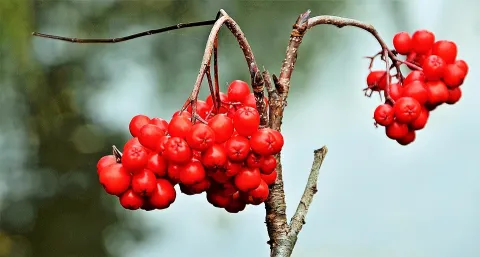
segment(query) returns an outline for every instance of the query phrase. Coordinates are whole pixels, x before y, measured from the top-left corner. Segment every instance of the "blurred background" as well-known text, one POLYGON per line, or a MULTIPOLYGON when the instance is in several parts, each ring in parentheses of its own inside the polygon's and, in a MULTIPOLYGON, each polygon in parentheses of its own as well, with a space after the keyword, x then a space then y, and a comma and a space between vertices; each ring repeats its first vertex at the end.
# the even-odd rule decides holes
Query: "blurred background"
MULTIPOLYGON (((181 194, 169 209, 162 211, 127 211, 121 208, 117 199, 104 193, 98 182, 95 165, 100 157, 110 153, 112 145, 122 146, 129 137, 128 124, 133 115, 142 114, 169 119, 187 97, 195 81, 210 27, 184 29, 116 44, 77 44, 31 37, 32 31, 65 36, 90 38, 117 37, 178 23, 212 19, 220 8, 225 9, 240 25, 251 44, 259 65, 278 75, 293 22, 299 14, 310 8, 313 15, 327 14, 352 17, 374 24, 388 44, 396 32, 429 29, 436 33, 437 38, 454 40, 458 44, 459 56, 470 64, 470 72, 463 87, 464 96, 457 105, 437 108, 424 131, 417 133, 417 141, 405 148, 386 138, 383 129, 374 129, 372 117, 374 108, 381 102, 376 94, 369 98, 363 96, 368 60, 361 57, 376 53, 380 49, 372 36, 356 28, 339 29, 325 25, 308 32, 300 49, 283 128, 286 141, 283 153, 284 175, 289 217, 294 213, 310 169, 314 149, 327 145, 330 151, 321 170, 318 191, 292 256, 367 257, 480 257, 480 186, 480 173, 478 168, 480 76, 476 72, 480 58, 479 1, 428 0, 404 1, 245 1, 81 0, 0 0, 0 257, 47 257, 268 256, 268 249, 263 206, 248 208, 240 214, 229 214, 208 204, 203 194, 191 198, 181 194)), ((220 79, 223 89, 234 79, 250 80, 247 67, 235 40, 226 29, 221 29, 219 50, 220 79)))

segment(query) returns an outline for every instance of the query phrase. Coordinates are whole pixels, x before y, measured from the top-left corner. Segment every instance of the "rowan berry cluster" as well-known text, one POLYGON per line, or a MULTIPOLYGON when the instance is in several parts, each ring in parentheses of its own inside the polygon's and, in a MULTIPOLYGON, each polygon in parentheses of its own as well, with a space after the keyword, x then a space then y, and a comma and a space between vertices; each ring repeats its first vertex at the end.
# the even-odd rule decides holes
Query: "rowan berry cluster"
POLYGON ((269 128, 259 128, 260 116, 256 108, 255 98, 246 82, 236 80, 229 85, 227 94, 220 92, 219 97, 209 95, 205 101, 197 100, 195 113, 190 106, 184 111, 179 111, 174 114, 169 122, 160 118, 150 118, 144 115, 138 115, 132 118, 129 127, 132 138, 124 145, 122 154, 104 156, 96 163, 100 182, 108 194, 118 196, 120 203, 124 208, 132 210, 141 209, 148 210, 168 208, 175 200, 177 193, 175 186, 185 195, 194 195, 206 192, 207 201, 215 207, 222 208, 231 213, 236 213, 244 210, 247 204, 258 205, 264 202, 269 194, 269 185, 273 184, 277 177, 276 166, 277 162, 274 155, 280 152, 284 144, 284 139, 280 132, 269 128), (192 115, 198 118, 192 119, 192 115))
POLYGON ((468 66, 465 61, 457 59, 457 47, 454 42, 446 40, 435 41, 435 36, 432 32, 425 30, 418 30, 411 35, 406 32, 399 32, 393 37, 394 53, 406 56, 405 60, 395 59, 392 68, 396 65, 405 64, 411 71, 405 78, 400 74, 392 76, 384 70, 371 71, 367 77, 367 89, 380 92, 384 90, 387 98, 385 104, 378 105, 374 112, 375 125, 385 126, 385 132, 388 138, 395 140, 402 145, 408 145, 416 139, 416 131, 423 129, 426 125, 431 112, 443 104, 453 105, 459 101, 462 95, 461 86, 468 72, 468 66))

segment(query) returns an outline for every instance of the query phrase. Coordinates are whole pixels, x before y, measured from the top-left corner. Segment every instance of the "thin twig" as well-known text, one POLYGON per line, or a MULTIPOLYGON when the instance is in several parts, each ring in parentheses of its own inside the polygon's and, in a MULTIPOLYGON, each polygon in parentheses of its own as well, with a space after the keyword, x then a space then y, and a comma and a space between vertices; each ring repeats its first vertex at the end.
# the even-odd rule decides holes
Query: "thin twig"
POLYGON ((304 192, 298 205, 296 211, 291 220, 288 235, 289 239, 292 244, 290 249, 293 250, 293 247, 297 241, 298 235, 302 228, 305 223, 305 219, 308 212, 310 206, 317 191, 317 183, 321 166, 326 155, 328 151, 327 147, 323 145, 323 147, 314 151, 314 159, 304 192))
POLYGON ((179 29, 184 28, 211 25, 215 23, 216 19, 214 20, 202 21, 198 22, 186 23, 179 23, 179 24, 163 28, 150 30, 138 33, 123 37, 116 38, 100 39, 71 38, 67 37, 53 35, 34 32, 31 34, 34 36, 51 39, 59 40, 74 43, 117 43, 141 37, 160 33, 179 29))
POLYGON ((218 62, 218 33, 214 41, 213 57, 214 69, 214 79, 215 95, 215 99, 213 99, 213 94, 212 97, 213 103, 214 106, 217 111, 220 110, 221 104, 220 92, 219 81, 218 62))

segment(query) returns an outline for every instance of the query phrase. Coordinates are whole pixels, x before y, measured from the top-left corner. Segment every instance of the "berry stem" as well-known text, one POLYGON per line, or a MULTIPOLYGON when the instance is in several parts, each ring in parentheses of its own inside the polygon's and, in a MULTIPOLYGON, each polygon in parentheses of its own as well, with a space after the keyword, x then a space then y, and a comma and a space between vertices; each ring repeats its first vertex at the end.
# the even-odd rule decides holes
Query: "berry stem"
POLYGON ((215 98, 212 94, 213 105, 214 105, 216 110, 220 110, 221 105, 220 100, 221 102, 220 95, 219 81, 218 64, 218 33, 214 40, 213 57, 214 68, 214 72, 215 98))
POLYGON ((112 147, 112 152, 116 159, 116 161, 117 163, 121 163, 122 152, 114 145, 112 147))

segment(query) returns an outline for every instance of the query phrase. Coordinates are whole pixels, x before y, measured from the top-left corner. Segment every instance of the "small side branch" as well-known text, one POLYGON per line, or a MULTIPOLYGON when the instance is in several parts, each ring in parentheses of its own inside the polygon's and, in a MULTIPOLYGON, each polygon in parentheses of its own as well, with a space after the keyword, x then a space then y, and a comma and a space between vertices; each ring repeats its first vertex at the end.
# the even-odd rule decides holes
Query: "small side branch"
POLYGON ((328 151, 327 147, 323 145, 323 147, 314 151, 314 159, 304 192, 299 203, 296 211, 291 220, 290 224, 290 228, 288 234, 290 241, 293 244, 291 248, 292 249, 296 242, 299 233, 305 223, 305 219, 310 206, 317 191, 317 183, 321 166, 326 155, 328 151))

